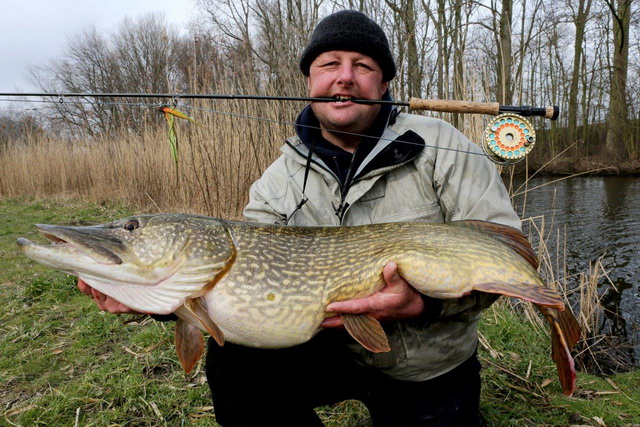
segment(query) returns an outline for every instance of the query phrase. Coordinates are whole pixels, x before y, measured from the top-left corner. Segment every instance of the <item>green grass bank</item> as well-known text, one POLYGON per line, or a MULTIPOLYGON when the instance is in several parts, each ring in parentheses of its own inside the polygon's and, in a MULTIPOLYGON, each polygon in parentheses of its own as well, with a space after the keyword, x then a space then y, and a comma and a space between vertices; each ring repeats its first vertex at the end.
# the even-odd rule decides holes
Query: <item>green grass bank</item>
MULTIPOLYGON (((91 224, 119 218, 134 212, 122 206, 88 204, 75 200, 36 200, 25 198, 0 198, 0 328, 0 425, 217 425, 201 364, 189 376, 182 373, 173 348, 173 322, 156 322, 147 317, 127 315, 117 316, 100 312, 91 300, 77 290, 74 278, 45 268, 22 255, 14 242, 21 236, 41 241, 32 225, 39 223, 70 224, 91 224)), ((603 378, 579 372, 576 395, 570 398, 562 395, 550 353, 549 334, 524 318, 507 300, 501 300, 485 313, 481 326, 481 341, 479 352, 483 367, 482 411, 489 425, 637 425, 640 421, 640 370, 603 378)), ((359 426, 368 424, 367 410, 356 401, 318 409, 327 426, 359 426)))

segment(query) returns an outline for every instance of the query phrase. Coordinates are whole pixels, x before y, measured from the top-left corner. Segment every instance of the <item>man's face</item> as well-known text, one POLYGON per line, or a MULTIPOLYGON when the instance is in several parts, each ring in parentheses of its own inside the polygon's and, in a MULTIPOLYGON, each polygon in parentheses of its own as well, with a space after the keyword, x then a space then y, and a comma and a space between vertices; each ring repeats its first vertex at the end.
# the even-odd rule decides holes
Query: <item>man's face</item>
MULTIPOLYGON (((329 51, 321 54, 311 63, 308 81, 309 96, 314 97, 348 97, 368 99, 380 99, 387 89, 387 82, 383 82, 383 73, 377 62, 370 57, 357 52, 343 51, 329 51)), ((369 105, 349 102, 315 102, 310 105, 323 128, 357 133, 361 133, 371 126, 380 109, 380 105, 373 104, 369 105)))

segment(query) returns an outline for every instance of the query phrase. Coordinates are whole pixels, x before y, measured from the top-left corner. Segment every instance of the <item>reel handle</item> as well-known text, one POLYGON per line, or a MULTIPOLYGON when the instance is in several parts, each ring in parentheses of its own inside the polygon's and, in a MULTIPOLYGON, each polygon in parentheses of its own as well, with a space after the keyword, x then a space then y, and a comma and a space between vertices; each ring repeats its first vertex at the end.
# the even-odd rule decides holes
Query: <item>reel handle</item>
POLYGON ((559 115, 559 106, 549 106, 544 108, 527 106, 500 106, 500 113, 512 113, 517 114, 524 117, 534 116, 538 116, 543 117, 550 120, 556 120, 559 115))

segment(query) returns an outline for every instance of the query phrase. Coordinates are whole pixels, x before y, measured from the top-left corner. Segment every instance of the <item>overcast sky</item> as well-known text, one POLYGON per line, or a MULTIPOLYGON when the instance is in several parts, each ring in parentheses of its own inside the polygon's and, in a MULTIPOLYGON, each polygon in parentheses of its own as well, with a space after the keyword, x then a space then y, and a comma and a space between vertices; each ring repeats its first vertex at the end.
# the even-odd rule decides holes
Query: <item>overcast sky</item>
POLYGON ((32 65, 39 65, 54 57, 64 48, 67 36, 94 25, 100 30, 107 31, 117 25, 126 17, 134 18, 152 12, 162 12, 169 23, 183 29, 195 11, 191 0, 4 0, 0 0, 0 14, 2 34, 0 45, 0 92, 32 91, 37 89, 27 83, 28 68, 32 65))

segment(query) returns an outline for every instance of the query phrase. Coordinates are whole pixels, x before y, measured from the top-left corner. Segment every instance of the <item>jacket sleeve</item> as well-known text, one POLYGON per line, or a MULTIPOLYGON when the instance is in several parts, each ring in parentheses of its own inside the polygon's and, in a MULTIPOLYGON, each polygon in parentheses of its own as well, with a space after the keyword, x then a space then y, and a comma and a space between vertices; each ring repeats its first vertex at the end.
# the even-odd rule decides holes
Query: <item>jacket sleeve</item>
POLYGON ((449 146, 450 150, 436 150, 433 174, 435 191, 440 201, 441 208, 447 221, 474 219, 498 223, 521 229, 520 220, 513 208, 508 194, 495 164, 490 161, 478 146, 474 144, 461 133, 445 122, 441 122, 438 145, 449 146))
MULTIPOLYGON (((441 122, 437 145, 451 146, 452 150, 436 150, 433 173, 435 190, 446 221, 466 220, 470 219, 494 222, 521 229, 520 219, 512 207, 511 201, 496 166, 484 154, 480 148, 469 140, 460 132, 446 122, 441 122)), ((462 298, 443 301, 441 317, 456 316, 467 310, 472 314, 489 307, 497 299, 495 295, 477 292, 462 298)))
POLYGON ((259 179, 252 184, 249 194, 249 201, 243 212, 243 215, 246 221, 273 224, 284 224, 286 220, 286 214, 284 211, 282 202, 286 196, 286 182, 287 178, 283 175, 282 166, 283 159, 281 157, 269 167, 259 179))

